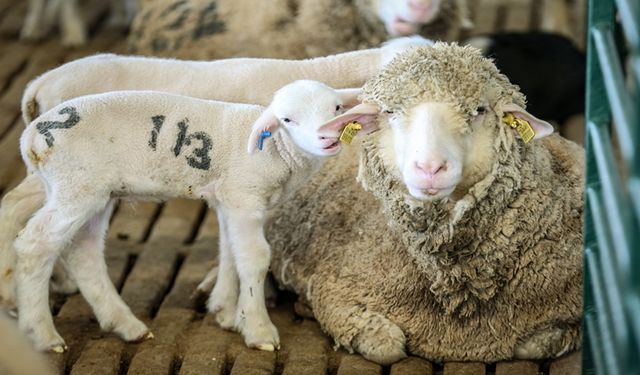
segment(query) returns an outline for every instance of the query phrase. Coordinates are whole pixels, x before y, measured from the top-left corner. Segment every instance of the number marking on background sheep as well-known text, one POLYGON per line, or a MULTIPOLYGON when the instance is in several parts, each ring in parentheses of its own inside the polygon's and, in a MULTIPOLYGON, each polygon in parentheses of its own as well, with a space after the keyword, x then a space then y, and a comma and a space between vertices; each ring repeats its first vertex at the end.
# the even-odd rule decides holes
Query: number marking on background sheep
POLYGON ((204 8, 200 14, 197 25, 194 30, 192 35, 192 39, 196 40, 208 35, 225 32, 226 28, 225 23, 219 19, 217 12, 217 3, 214 1, 204 8))
POLYGON ((46 121, 36 124, 36 127, 40 134, 44 135, 48 147, 52 147, 55 139, 49 130, 54 129, 68 129, 74 127, 80 121, 80 117, 77 112, 76 108, 72 107, 66 107, 57 112, 60 114, 67 114, 70 116, 64 122, 58 121, 46 121))

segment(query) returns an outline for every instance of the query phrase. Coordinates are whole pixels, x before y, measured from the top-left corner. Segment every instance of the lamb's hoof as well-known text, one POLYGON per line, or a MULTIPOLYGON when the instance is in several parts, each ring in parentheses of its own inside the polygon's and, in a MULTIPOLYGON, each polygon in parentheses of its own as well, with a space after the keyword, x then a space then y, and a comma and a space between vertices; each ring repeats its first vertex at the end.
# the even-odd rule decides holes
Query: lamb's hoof
POLYGON ((273 352, 275 349, 273 345, 271 344, 260 344, 256 346, 256 350, 257 349, 264 351, 268 351, 273 352))
POLYGON ((279 335, 276 327, 268 320, 267 324, 256 324, 248 325, 246 324, 240 328, 244 338, 247 347, 267 351, 272 351, 280 349, 279 335))
POLYGON ((55 345, 49 350, 52 352, 57 354, 61 354, 67 351, 68 349, 67 345, 55 345))
POLYGON ((381 316, 375 316, 370 319, 369 323, 354 339, 352 345, 356 351, 360 353, 367 359, 383 365, 388 365, 396 362, 406 357, 405 347, 406 343, 406 337, 400 328, 388 319, 381 316))
MULTIPOLYGON (((128 316, 129 317, 118 319, 122 323, 114 324, 108 324, 102 328, 107 331, 111 330, 127 342, 140 342, 154 337, 147 326, 132 315, 128 316), (114 327, 111 329, 108 327, 114 327)), ((131 313, 125 313, 128 315, 131 313)))
POLYGON ((63 338, 58 333, 53 326, 49 327, 42 325, 43 326, 29 327, 25 327, 21 326, 20 328, 24 335, 28 337, 37 351, 59 353, 64 353, 68 348, 63 338))
POLYGON ((140 337, 130 342, 133 342, 138 343, 154 339, 155 338, 154 334, 150 331, 140 337))

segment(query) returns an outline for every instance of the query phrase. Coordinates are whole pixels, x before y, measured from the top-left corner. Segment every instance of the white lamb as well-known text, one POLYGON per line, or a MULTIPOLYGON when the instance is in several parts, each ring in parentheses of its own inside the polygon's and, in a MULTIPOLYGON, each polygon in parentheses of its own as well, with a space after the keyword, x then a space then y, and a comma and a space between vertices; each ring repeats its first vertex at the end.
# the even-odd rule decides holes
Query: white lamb
MULTIPOLYGON (((277 89, 297 79, 309 79, 323 82, 329 86, 340 88, 360 86, 397 53, 417 45, 432 44, 428 40, 416 37, 396 39, 380 48, 351 52, 330 56, 305 60, 247 59, 232 59, 213 61, 183 61, 171 59, 135 57, 106 54, 97 55, 70 62, 48 72, 33 80, 26 88, 22 101, 22 114, 26 125, 43 113, 67 100, 81 96, 111 91, 136 90, 156 90, 206 99, 267 105, 277 89)), ((13 272, 15 260, 15 254, 11 244, 28 219, 44 204, 45 192, 39 177, 29 176, 4 196, 0 205, 0 276, 0 309, 15 310, 15 293, 13 272)), ((64 267, 56 267, 55 279, 51 288, 57 292, 70 293, 78 290, 72 280, 63 273, 64 267)))
POLYGON ((81 292, 93 309, 102 328, 113 331, 129 342, 150 337, 149 329, 133 315, 110 282, 102 256, 104 237, 113 203, 118 198, 167 199, 176 197, 202 199, 217 210, 220 227, 220 277, 210 297, 209 307, 222 327, 240 331, 249 347, 272 351, 280 346, 278 333, 268 316, 264 299, 264 282, 270 259, 270 250, 262 232, 266 211, 300 187, 320 166, 325 158, 339 153, 338 133, 346 122, 359 121, 365 132, 374 130, 376 114, 342 114, 342 109, 357 104, 359 89, 335 90, 316 81, 296 81, 279 90, 269 107, 241 104, 209 101, 157 92, 117 92, 81 97, 61 104, 30 124, 21 137, 21 152, 28 167, 40 177, 46 188, 46 203, 29 221, 14 243, 17 253, 17 297, 20 326, 39 350, 65 351, 65 344, 55 329, 47 303, 48 283, 55 260, 68 243, 75 242, 63 255, 81 292), (265 149, 255 155, 251 153, 263 144, 265 149))

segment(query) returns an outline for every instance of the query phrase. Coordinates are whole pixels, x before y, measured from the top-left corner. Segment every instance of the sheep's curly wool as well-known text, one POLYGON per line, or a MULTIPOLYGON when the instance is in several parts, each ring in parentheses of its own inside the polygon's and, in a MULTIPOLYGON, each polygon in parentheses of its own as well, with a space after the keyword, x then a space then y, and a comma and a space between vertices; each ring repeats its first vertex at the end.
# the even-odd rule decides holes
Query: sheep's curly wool
MULTIPOLYGON (((276 0, 265 2, 238 0, 166 0, 142 3, 132 26, 129 41, 130 52, 138 54, 173 57, 185 59, 205 59, 235 57, 303 58, 321 56, 377 46, 390 38, 383 23, 376 14, 374 3, 370 0, 276 0)), ((420 34, 428 38, 454 40, 462 26, 455 0, 444 0, 441 5, 440 13, 431 23, 422 27, 420 34)))
MULTIPOLYGON (((513 358, 522 343, 532 343, 534 358, 552 357, 580 347, 581 279, 583 151, 579 146, 556 135, 525 145, 495 118, 495 160, 488 175, 482 177, 457 200, 434 203, 416 201, 409 196, 396 168, 380 157, 379 140, 392 134, 386 128, 365 141, 359 159, 352 150, 331 161, 325 170, 277 212, 268 229, 273 251, 272 271, 281 284, 296 291, 310 304, 317 319, 338 344, 377 359, 375 350, 392 350, 405 341, 409 352, 434 360, 466 360, 495 361, 513 358), (359 165, 358 184, 353 178, 359 165)), ((520 103, 525 99, 499 73, 488 60, 477 60, 475 52, 441 44, 429 50, 407 52, 395 60, 365 87, 364 99, 398 110, 413 100, 457 99, 462 109, 467 106, 461 97, 476 105, 480 94, 490 93, 491 106, 504 101, 520 103), (458 70, 474 73, 462 81, 452 82, 458 70)))

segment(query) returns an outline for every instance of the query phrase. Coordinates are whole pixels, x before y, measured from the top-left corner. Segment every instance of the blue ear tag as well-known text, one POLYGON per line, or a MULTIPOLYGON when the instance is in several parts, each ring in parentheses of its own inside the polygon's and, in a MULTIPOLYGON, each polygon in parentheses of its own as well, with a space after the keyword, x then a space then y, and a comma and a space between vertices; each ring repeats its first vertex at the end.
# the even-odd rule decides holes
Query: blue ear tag
POLYGON ((262 133, 260 135, 258 142, 258 149, 261 150, 263 149, 264 140, 272 135, 272 132, 268 131, 262 131, 262 133))

